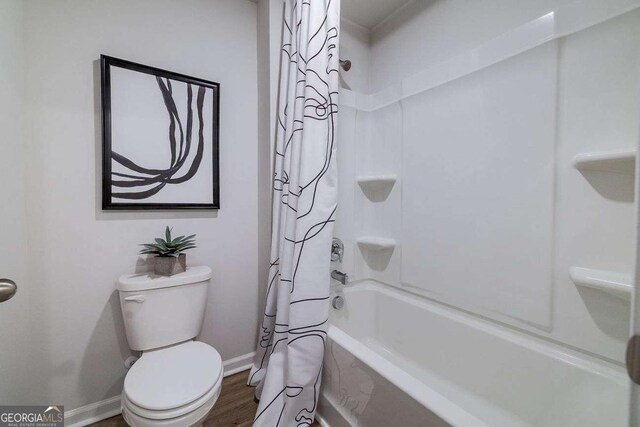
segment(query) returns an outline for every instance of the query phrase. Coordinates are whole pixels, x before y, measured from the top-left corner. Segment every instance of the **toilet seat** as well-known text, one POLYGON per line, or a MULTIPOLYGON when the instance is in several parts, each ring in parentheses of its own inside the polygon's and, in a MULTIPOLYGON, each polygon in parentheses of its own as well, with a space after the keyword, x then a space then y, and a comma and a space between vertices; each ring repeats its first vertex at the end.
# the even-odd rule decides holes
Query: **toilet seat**
POLYGON ((133 365, 126 377, 122 397, 123 414, 131 425, 190 425, 197 417, 201 421, 213 406, 220 393, 223 374, 223 370, 221 357, 213 347, 201 342, 190 341, 177 345, 147 352, 133 365))
POLYGON ((165 410, 151 410, 138 406, 129 399, 126 394, 123 394, 122 399, 123 404, 126 404, 127 408, 136 414, 145 418, 160 420, 177 417, 194 411, 206 404, 212 399, 217 399, 221 390, 222 377, 204 396, 188 404, 165 410))

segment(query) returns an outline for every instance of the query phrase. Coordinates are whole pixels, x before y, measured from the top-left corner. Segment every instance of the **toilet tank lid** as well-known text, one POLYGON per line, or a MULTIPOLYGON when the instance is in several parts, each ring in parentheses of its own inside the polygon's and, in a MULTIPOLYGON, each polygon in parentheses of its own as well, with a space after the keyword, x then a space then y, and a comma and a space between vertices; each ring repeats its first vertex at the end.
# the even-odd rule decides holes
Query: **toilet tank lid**
POLYGON ((202 282, 210 279, 213 271, 207 266, 195 266, 193 267, 188 267, 186 272, 176 274, 172 276, 163 276, 157 275, 151 272, 137 273, 124 275, 119 278, 117 285, 119 291, 127 292, 147 290, 171 287, 202 282))

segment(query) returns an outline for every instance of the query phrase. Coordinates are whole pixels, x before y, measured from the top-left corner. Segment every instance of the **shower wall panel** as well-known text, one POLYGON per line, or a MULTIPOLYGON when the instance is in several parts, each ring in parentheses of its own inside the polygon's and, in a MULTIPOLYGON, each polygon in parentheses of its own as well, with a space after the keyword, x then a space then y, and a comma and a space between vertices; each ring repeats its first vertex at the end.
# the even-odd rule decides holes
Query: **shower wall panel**
POLYGON ((467 309, 488 311, 545 327, 550 327, 553 242, 553 204, 557 64, 557 44, 552 42, 476 73, 404 100, 403 127, 404 131, 402 199, 402 281, 404 286, 467 309))
MULTIPOLYGON (((358 127, 361 131, 361 137, 356 140, 357 151, 356 168, 358 177, 397 176, 399 181, 402 173, 402 110, 399 102, 371 112, 359 111, 358 127)), ((401 232, 400 222, 401 218, 401 184, 397 182, 392 185, 379 189, 357 186, 355 205, 358 210, 355 223, 356 235, 363 237, 371 236, 388 239, 398 239, 401 232)), ((360 255, 357 259, 356 270, 358 277, 375 279, 390 284, 400 284, 400 266, 401 250, 399 246, 392 250, 371 250, 364 247, 357 248, 360 255)))

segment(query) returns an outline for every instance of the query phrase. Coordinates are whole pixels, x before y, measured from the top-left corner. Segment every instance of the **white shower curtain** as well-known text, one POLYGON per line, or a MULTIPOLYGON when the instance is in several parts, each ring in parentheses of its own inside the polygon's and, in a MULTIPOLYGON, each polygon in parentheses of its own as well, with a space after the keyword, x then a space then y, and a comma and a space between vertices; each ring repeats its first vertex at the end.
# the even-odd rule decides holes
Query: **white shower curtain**
POLYGON ((271 262, 265 312, 260 328, 256 353, 248 384, 257 386, 256 395, 260 401, 253 426, 308 426, 313 422, 319 392, 328 318, 330 250, 337 201, 336 132, 338 89, 338 45, 340 0, 285 0, 284 22, 273 191, 271 262))

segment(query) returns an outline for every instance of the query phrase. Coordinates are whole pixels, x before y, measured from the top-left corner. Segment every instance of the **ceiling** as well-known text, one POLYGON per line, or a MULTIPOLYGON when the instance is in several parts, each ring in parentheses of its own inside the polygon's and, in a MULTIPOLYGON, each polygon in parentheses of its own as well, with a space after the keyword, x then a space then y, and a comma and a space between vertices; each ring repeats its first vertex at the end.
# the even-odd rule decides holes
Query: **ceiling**
POLYGON ((346 19, 370 30, 383 21, 397 10, 413 0, 342 0, 341 11, 341 16, 346 19))

